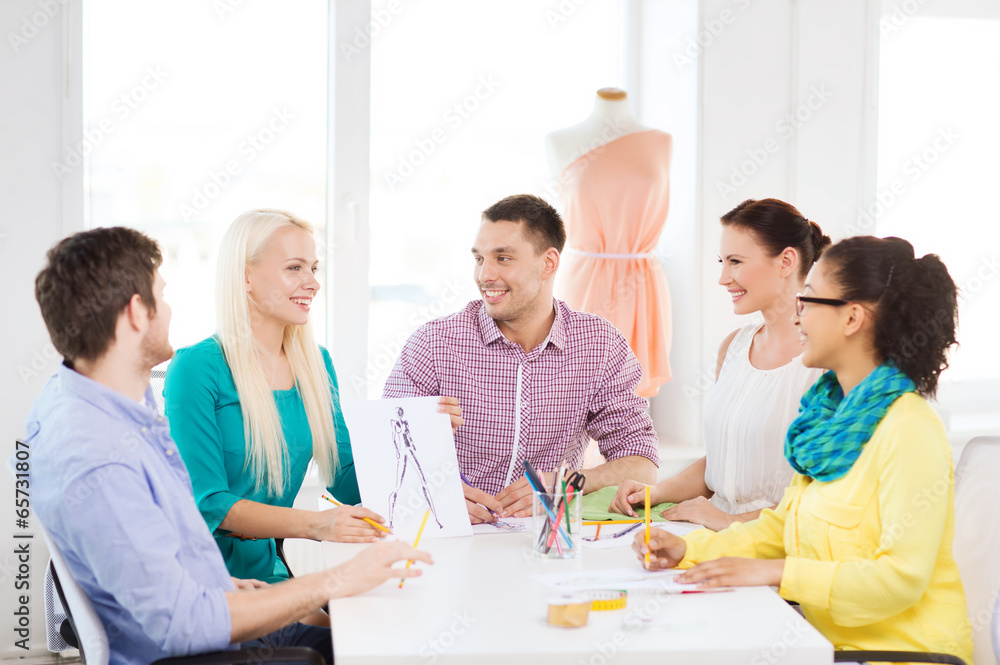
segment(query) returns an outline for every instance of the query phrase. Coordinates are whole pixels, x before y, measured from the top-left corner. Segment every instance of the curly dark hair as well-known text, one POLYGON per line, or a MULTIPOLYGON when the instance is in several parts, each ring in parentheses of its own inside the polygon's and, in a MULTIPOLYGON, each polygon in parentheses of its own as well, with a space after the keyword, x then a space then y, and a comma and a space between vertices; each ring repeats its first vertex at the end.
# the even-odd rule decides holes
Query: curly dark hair
POLYGON ((918 392, 927 397, 934 397, 940 373, 948 366, 948 351, 957 341, 957 288, 946 267, 936 254, 928 254, 917 260, 912 244, 895 236, 881 239, 870 236, 857 236, 840 241, 825 252, 822 261, 827 270, 827 276, 841 287, 841 299, 868 304, 876 311, 874 344, 881 361, 893 363, 915 383, 918 392))
POLYGON ((799 276, 804 278, 812 266, 820 257, 825 248, 831 244, 831 238, 824 234, 819 225, 803 216, 792 204, 773 198, 759 200, 747 199, 721 217, 722 226, 734 226, 751 232, 765 249, 770 257, 776 257, 789 247, 794 248, 799 254, 799 276))
POLYGON ((47 252, 47 264, 35 279, 35 295, 53 344, 71 367, 75 359, 96 360, 104 354, 115 338, 115 329, 119 315, 128 304, 133 295, 138 294, 151 313, 155 313, 156 306, 153 286, 156 269, 162 264, 162 256, 157 242, 137 230, 123 227, 93 229, 64 238, 47 252))

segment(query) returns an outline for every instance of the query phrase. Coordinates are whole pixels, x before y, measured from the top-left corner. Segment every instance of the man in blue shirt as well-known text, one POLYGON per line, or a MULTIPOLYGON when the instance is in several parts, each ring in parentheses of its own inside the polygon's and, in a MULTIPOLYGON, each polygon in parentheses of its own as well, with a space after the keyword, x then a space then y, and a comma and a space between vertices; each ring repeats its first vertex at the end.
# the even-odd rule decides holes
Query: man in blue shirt
POLYGON ((171 310, 163 299, 164 281, 157 270, 162 260, 157 243, 134 229, 100 228, 66 238, 49 251, 47 265, 36 278, 36 296, 53 343, 66 360, 38 397, 27 420, 28 441, 32 451, 31 476, 36 514, 64 555, 71 572, 89 596, 109 635, 112 664, 144 664, 160 658, 224 649, 230 646, 313 646, 332 662, 330 629, 295 623, 333 598, 363 592, 389 579, 419 575, 419 569, 392 569, 393 564, 406 558, 430 563, 430 556, 398 542, 376 544, 341 566, 274 585, 231 579, 216 545, 193 500, 190 480, 163 417, 158 416, 149 383, 152 368, 174 354, 167 337, 171 310))

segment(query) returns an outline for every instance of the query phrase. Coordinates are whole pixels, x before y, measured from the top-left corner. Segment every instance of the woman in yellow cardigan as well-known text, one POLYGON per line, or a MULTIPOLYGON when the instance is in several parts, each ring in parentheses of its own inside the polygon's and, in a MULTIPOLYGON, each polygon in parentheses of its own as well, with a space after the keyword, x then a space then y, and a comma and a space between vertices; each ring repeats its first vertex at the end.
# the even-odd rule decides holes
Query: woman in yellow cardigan
POLYGON ((935 394, 939 374, 947 365, 947 351, 955 342, 957 303, 955 284, 936 254, 916 259, 911 244, 898 238, 853 237, 832 246, 810 272, 796 308, 805 365, 830 369, 803 397, 799 416, 789 428, 784 453, 797 473, 779 505, 756 520, 714 533, 704 529, 681 538, 657 529, 651 535, 648 549, 641 533, 633 545, 642 562, 650 551, 649 568, 690 567, 678 580, 706 586, 774 585, 785 599, 798 602, 806 618, 840 650, 912 650, 950 653, 971 663, 972 644, 963 588, 952 552, 954 525, 953 468, 949 443, 941 421, 924 398, 935 394))

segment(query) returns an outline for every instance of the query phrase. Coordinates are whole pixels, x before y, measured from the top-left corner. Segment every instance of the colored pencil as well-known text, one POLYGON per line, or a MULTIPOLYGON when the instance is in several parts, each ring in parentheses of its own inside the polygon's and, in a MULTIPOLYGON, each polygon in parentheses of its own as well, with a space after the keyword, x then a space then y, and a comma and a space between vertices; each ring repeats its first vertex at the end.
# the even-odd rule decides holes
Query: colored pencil
MULTIPOLYGON (((422 533, 426 524, 431 511, 429 508, 426 512, 416 536, 413 546, 415 548, 418 546, 422 533)), ((408 560, 405 568, 403 570, 408 569, 413 562, 412 560, 408 560)), ((400 579, 399 588, 401 589, 406 578, 400 579)))
MULTIPOLYGON (((392 531, 386 527, 371 519, 366 517, 361 518, 361 519, 376 528, 392 536, 392 531)), ((325 494, 321 494, 322 498, 335 505, 343 508, 344 504, 335 499, 329 497, 325 494)))
POLYGON ((645 543, 646 547, 645 562, 645 566, 648 570, 650 563, 649 543, 650 537, 650 489, 648 485, 645 488, 644 506, 645 510, 644 520, 645 524, 645 543))
POLYGON ((598 525, 596 526, 604 525, 629 524, 644 523, 645 519, 633 519, 629 520, 608 520, 600 521, 596 520, 586 521, 581 522, 584 526, 593 525, 598 525))

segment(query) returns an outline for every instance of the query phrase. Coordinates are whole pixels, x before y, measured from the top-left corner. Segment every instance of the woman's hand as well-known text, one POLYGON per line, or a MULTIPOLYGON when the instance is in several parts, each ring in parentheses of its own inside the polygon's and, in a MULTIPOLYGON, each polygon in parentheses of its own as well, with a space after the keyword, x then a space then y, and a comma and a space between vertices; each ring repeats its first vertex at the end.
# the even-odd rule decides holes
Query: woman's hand
POLYGON ((727 557, 698 564, 676 578, 679 583, 696 583, 705 588, 737 586, 780 586, 784 567, 784 559, 772 559, 766 560, 735 557, 727 557))
POLYGON ((693 499, 684 501, 662 512, 661 516, 672 521, 684 521, 705 526, 714 531, 719 531, 726 528, 738 519, 733 516, 720 510, 713 505, 710 500, 704 497, 698 497, 693 499))
POLYGON ((315 513, 317 522, 313 529, 312 539, 320 541, 328 541, 362 543, 375 542, 389 534, 376 528, 362 519, 366 517, 380 524, 384 524, 384 518, 376 513, 360 506, 343 505, 336 508, 315 513))
MULTIPOLYGON (((633 505, 644 505, 644 492, 646 485, 642 483, 632 480, 627 480, 618 485, 615 496, 612 500, 609 508, 609 512, 615 512, 634 517, 638 517, 632 508, 633 505)), ((651 495, 651 504, 653 503, 651 495)))
POLYGON ((677 536, 662 529, 651 529, 648 549, 645 543, 645 533, 642 529, 637 533, 633 541, 633 549, 636 553, 640 562, 645 566, 645 552, 650 551, 649 570, 675 567, 683 558, 686 552, 686 542, 677 536))
POLYGON ((369 590, 392 578, 404 578, 420 576, 423 571, 413 565, 406 569, 402 567, 392 568, 393 564, 406 560, 428 564, 434 564, 431 556, 426 552, 417 550, 400 541, 380 543, 364 550, 349 560, 329 570, 329 576, 324 585, 328 597, 335 598, 354 595, 369 590))

